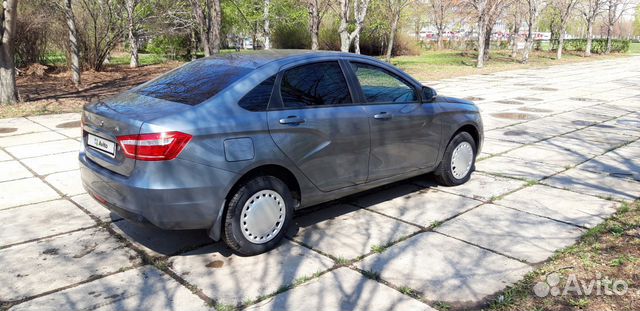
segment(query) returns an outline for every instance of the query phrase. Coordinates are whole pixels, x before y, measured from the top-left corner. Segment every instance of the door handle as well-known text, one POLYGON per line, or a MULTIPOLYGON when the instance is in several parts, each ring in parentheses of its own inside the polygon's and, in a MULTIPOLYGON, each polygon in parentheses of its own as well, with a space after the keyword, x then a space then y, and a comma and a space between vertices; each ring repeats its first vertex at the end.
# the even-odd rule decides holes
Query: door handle
POLYGON ((383 120, 387 120, 392 118, 392 114, 385 112, 381 112, 379 113, 374 115, 374 119, 383 120))
POLYGON ((285 125, 287 124, 294 125, 300 124, 305 122, 305 119, 302 118, 297 116, 289 116, 286 118, 281 119, 280 118, 279 123, 285 125))

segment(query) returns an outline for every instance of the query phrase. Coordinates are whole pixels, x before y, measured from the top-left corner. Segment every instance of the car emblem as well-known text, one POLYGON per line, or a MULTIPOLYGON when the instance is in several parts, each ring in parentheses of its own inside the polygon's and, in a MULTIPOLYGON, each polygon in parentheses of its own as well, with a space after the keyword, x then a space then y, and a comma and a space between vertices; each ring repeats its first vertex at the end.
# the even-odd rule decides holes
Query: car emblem
POLYGON ((102 121, 104 120, 100 121, 100 127, 103 127, 104 125, 104 121, 102 121))

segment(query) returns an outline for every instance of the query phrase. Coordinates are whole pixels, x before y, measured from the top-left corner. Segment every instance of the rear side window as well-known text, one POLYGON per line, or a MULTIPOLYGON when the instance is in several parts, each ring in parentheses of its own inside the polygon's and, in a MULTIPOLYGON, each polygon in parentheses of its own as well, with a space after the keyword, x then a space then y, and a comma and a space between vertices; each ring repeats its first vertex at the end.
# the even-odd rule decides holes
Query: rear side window
POLYGON ((275 83, 275 76, 272 76, 258 85, 238 101, 239 106, 250 111, 266 111, 272 93, 273 87, 275 83))
POLYGON ((352 68, 360 84, 365 97, 368 103, 382 103, 405 102, 410 102, 417 101, 417 97, 414 88, 401 79, 383 69, 378 67, 360 63, 351 63, 352 68))
POLYGON ((351 96, 344 75, 338 62, 322 62, 297 67, 289 70, 284 73, 281 84, 281 97, 285 108, 299 108, 313 106, 318 106, 335 105, 352 103, 351 96))
POLYGON ((196 105, 214 96, 223 89, 252 71, 252 68, 226 65, 222 60, 198 60, 185 65, 143 85, 134 91, 139 94, 169 101, 190 105, 196 105))

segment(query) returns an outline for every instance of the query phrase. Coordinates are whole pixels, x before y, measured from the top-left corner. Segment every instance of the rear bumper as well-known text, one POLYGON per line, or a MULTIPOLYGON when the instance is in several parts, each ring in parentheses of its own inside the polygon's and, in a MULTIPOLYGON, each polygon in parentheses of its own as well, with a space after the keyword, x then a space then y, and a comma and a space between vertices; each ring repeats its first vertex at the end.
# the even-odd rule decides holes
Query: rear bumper
POLYGON ((108 209, 126 219, 140 223, 150 223, 163 229, 208 229, 212 227, 218 218, 227 192, 238 176, 234 173, 177 159, 172 161, 139 164, 146 167, 138 168, 128 177, 114 173, 89 160, 82 151, 79 156, 81 177, 83 185, 87 192, 108 209))

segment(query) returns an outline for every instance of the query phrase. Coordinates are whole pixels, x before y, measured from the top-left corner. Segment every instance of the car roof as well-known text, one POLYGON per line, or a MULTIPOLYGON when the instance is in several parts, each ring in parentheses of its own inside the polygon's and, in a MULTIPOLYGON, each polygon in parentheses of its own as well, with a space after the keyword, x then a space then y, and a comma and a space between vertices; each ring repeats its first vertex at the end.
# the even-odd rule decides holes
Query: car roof
POLYGON ((373 60, 377 60, 371 57, 357 54, 333 51, 292 50, 284 50, 273 49, 269 50, 251 50, 234 53, 210 56, 196 60, 206 62, 251 68, 256 69, 268 63, 276 62, 282 65, 292 62, 305 59, 311 59, 330 56, 338 58, 359 58, 373 60))

